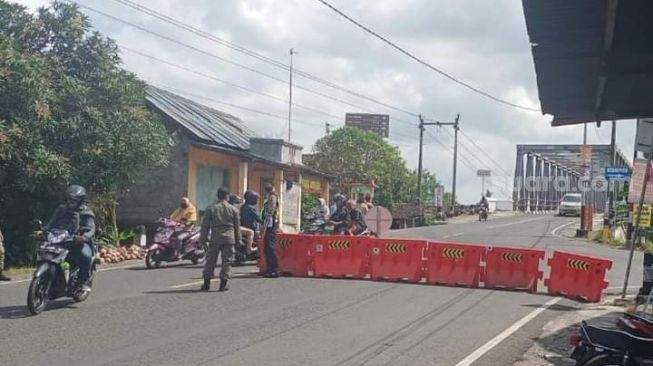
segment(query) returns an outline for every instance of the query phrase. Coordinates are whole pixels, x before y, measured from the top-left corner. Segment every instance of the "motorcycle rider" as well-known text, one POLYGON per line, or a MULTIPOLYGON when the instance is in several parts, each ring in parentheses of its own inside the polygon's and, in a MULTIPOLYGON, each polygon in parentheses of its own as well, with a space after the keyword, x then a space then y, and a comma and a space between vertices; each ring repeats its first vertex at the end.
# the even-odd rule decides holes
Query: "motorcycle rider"
POLYGON ((256 250, 253 247, 253 240, 260 235, 260 226, 263 222, 258 213, 257 210, 258 201, 260 196, 257 191, 247 191, 244 195, 245 203, 240 207, 241 229, 244 228, 251 230, 253 232, 252 241, 248 241, 248 254, 256 250))
POLYGON ((188 197, 182 197, 178 208, 174 210, 170 217, 171 220, 183 223, 189 227, 193 226, 197 219, 197 211, 195 206, 193 205, 188 197))
POLYGON ((335 204, 336 209, 331 215, 329 220, 334 226, 334 234, 344 234, 348 230, 351 220, 347 206, 347 197, 342 194, 336 194, 333 199, 335 204))
MULTIPOLYGON (((249 228, 242 225, 242 215, 240 221, 241 222, 240 227, 241 237, 246 240, 246 244, 247 252, 251 253, 254 237, 254 230, 249 228)), ((240 212, 242 208, 242 200, 237 194, 231 193, 229 196, 228 203, 235 207, 240 212)), ((235 245, 240 245, 240 242, 235 245)))
POLYGON ((479 209, 481 208, 485 208, 483 209, 487 210, 489 206, 486 198, 483 194, 479 203, 479 209))
POLYGON ((324 198, 319 198, 319 205, 313 209, 313 211, 312 215, 317 219, 324 220, 328 219, 330 212, 330 210, 324 198))
POLYGON ((365 217, 363 213, 354 200, 350 200, 346 202, 346 207, 349 213, 350 224, 348 230, 351 235, 359 235, 367 230, 367 226, 366 222, 365 217))
POLYGON ((77 185, 70 185, 65 192, 66 203, 59 206, 49 221, 42 229, 46 232, 56 229, 61 230, 66 230, 73 238, 73 244, 70 248, 68 260, 72 266, 79 267, 79 279, 83 292, 92 290, 88 284, 89 277, 94 255, 94 247, 93 240, 95 233, 95 216, 92 210, 86 204, 87 193, 84 187, 77 185))

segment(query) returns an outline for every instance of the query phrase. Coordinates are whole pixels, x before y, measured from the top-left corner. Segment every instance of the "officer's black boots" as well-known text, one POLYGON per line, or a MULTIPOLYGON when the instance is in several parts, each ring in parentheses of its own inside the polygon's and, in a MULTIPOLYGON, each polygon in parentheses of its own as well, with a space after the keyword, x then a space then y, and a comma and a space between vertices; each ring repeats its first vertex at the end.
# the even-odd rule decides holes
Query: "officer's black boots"
POLYGON ((229 287, 227 283, 229 281, 226 279, 222 279, 220 280, 219 291, 223 292, 229 290, 229 287))
POLYGON ((210 290, 210 278, 204 278, 204 280, 203 284, 200 289, 200 291, 205 291, 205 292, 210 290))

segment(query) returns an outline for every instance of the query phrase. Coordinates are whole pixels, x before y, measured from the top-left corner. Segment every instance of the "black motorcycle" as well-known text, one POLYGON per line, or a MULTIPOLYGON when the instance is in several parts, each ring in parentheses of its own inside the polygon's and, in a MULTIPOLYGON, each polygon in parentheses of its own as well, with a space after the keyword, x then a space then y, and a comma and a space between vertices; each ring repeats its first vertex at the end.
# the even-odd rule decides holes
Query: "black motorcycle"
MULTIPOLYGON (((39 237, 42 241, 37 252, 37 267, 29 287, 27 299, 28 309, 32 315, 39 315, 47 306, 48 302, 63 297, 70 297, 76 302, 81 302, 86 300, 91 292, 81 289, 82 284, 79 280, 79 267, 70 267, 67 277, 63 265, 68 255, 74 238, 66 230, 53 230, 49 232, 45 232, 39 237)), ((92 262, 90 278, 87 284, 91 287, 96 268, 95 262, 92 262)))
POLYGON ((488 215, 488 210, 486 207, 482 206, 478 209, 479 218, 477 219, 480 221, 487 221, 488 215))
MULTIPOLYGON (((255 261, 259 259, 259 249, 249 252, 247 249, 247 244, 245 239, 241 237, 241 241, 235 245, 234 252, 234 261, 233 266, 243 266, 250 262, 255 261)), ((259 232, 255 230, 254 235, 254 240, 253 247, 260 248, 258 244, 261 238, 259 232)))

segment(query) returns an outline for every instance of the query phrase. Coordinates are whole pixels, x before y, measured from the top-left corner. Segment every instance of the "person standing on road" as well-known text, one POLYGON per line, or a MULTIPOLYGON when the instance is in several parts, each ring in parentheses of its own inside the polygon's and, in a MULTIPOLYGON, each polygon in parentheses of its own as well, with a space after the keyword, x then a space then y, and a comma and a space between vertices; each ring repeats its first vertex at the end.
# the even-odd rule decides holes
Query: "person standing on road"
POLYGON ((5 256, 4 243, 3 244, 4 238, 2 233, 0 230, 0 281, 11 281, 11 278, 7 277, 4 273, 4 262, 5 256))
POLYGON ((262 214, 264 235, 264 251, 266 259, 266 265, 267 267, 263 277, 270 278, 274 278, 279 277, 278 270, 278 261, 275 250, 276 233, 277 233, 279 225, 279 203, 277 194, 272 184, 269 183, 265 185, 266 199, 264 205, 262 214))
POLYGON ((240 242, 240 220, 238 210, 227 202, 229 194, 229 190, 223 187, 218 189, 217 196, 217 201, 206 209, 200 232, 200 243, 203 244, 209 239, 209 245, 206 260, 203 271, 203 276, 204 282, 200 289, 202 291, 209 291, 211 278, 214 276, 218 255, 221 255, 221 265, 219 291, 228 291, 228 280, 230 277, 231 265, 234 259, 234 250, 235 244, 240 242))

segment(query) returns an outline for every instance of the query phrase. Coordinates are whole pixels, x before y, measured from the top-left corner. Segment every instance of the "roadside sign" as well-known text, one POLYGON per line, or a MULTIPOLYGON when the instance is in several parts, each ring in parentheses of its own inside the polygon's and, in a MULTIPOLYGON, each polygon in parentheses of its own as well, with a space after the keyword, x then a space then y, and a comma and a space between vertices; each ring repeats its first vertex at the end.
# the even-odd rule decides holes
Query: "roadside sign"
POLYGON ((434 202, 436 207, 442 207, 444 203, 444 186, 439 185, 435 187, 435 202, 434 202))
MULTIPOLYGON (((640 226, 642 228, 647 228, 651 227, 651 214, 653 210, 653 206, 651 205, 646 204, 642 206, 642 213, 641 217, 640 226)), ((635 224, 637 219, 637 214, 639 205, 635 204, 634 206, 633 204, 633 214, 632 223, 635 224)))
POLYGON ((369 230, 380 234, 390 229, 392 225, 392 215, 388 209, 384 207, 380 206, 373 206, 368 212, 365 217, 369 230))
POLYGON ((581 145, 580 150, 580 156, 582 171, 584 176, 589 176, 590 174, 591 163, 592 155, 592 146, 590 145, 581 145))
POLYGON ((389 115, 362 113, 346 113, 345 118, 345 125, 349 127, 356 127, 360 129, 372 132, 382 137, 387 138, 389 135, 389 115))
POLYGON ((478 169, 477 172, 477 176, 483 177, 487 177, 491 176, 491 171, 486 169, 478 169))
MULTIPOLYGON (((633 165, 633 170, 631 178, 629 184, 628 203, 638 203, 642 192, 646 170, 647 163, 647 159, 636 159, 633 165)), ((644 204, 653 204, 653 184, 649 181, 647 184, 646 194, 644 200, 644 204)))
POLYGON ((605 167, 605 176, 606 180, 617 180, 624 179, 630 176, 630 171, 628 167, 605 167))

